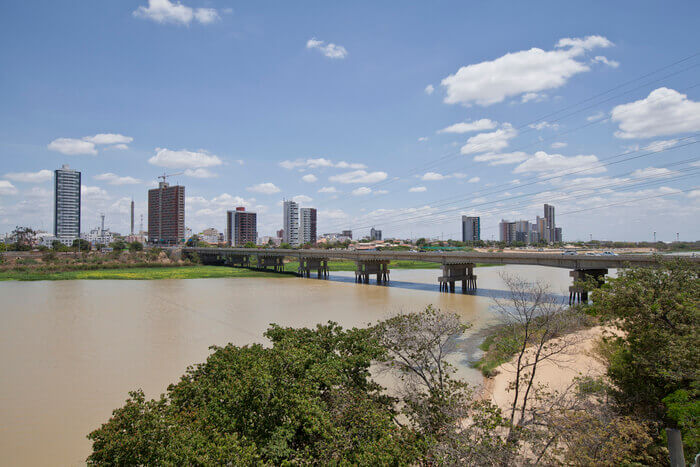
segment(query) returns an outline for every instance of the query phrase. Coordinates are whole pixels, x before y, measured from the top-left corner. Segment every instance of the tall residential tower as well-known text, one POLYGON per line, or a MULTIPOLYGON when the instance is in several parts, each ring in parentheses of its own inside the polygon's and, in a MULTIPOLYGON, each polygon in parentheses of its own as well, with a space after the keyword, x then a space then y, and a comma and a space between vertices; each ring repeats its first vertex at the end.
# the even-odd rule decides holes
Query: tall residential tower
POLYGON ((148 237, 149 243, 155 244, 174 245, 185 241, 185 187, 180 185, 170 186, 167 182, 163 181, 159 183, 159 187, 149 190, 148 195, 148 237))
POLYGON ((61 169, 55 170, 55 183, 54 196, 55 200, 54 211, 54 236, 58 239, 66 242, 80 237, 81 207, 81 173, 64 164, 61 169))
POLYGON ((283 203, 283 237, 282 241, 291 245, 292 246, 299 246, 300 242, 299 233, 299 208, 297 202, 290 200, 285 200, 283 203))
POLYGON ((315 244, 317 240, 317 210, 314 208, 301 208, 299 216, 299 232, 301 244, 312 243, 310 244, 315 244))
POLYGON ((231 246, 242 246, 249 242, 256 243, 257 239, 257 213, 245 211, 245 207, 237 207, 235 211, 227 210, 226 233, 226 243, 231 246))
POLYGON ((462 242, 472 242, 480 240, 480 217, 462 216, 462 242))

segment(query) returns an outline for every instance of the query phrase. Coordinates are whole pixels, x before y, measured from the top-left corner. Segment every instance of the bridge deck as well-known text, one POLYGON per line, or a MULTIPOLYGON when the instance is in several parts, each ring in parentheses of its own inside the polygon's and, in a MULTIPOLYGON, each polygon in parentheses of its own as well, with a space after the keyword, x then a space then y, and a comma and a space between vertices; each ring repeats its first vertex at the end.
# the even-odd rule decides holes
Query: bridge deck
MULTIPOLYGON (((323 249, 308 249, 302 250, 280 249, 226 248, 183 248, 183 251, 191 251, 203 255, 257 255, 317 259, 315 258, 369 261, 375 260, 384 261, 396 261, 401 260, 431 262, 443 264, 461 264, 470 263, 493 264, 512 264, 535 265, 573 269, 614 269, 632 266, 650 266, 657 263, 658 256, 644 255, 593 256, 581 255, 569 255, 539 252, 535 253, 475 252, 422 252, 400 251, 363 251, 323 249)), ((700 264, 700 257, 683 257, 692 263, 700 264)))

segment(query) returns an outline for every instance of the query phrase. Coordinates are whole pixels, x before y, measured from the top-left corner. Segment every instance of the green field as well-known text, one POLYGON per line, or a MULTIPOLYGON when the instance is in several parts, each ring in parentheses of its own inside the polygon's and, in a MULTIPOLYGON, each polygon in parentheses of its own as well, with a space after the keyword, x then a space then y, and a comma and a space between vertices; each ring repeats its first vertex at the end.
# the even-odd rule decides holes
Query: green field
POLYGON ((140 280, 173 279, 214 278, 241 277, 285 277, 285 275, 221 266, 203 266, 166 267, 156 267, 150 268, 146 267, 75 271, 52 272, 6 271, 0 272, 0 281, 15 280, 26 281, 49 280, 73 280, 77 279, 90 280, 140 280))

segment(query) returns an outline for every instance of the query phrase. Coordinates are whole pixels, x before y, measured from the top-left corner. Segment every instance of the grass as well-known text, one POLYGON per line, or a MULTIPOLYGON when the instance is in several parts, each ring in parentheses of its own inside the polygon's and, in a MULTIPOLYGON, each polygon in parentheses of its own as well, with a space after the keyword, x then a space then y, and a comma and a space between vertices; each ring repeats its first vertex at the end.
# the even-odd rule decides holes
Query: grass
POLYGON ((18 280, 23 281, 54 280, 144 280, 171 279, 216 278, 243 277, 285 277, 279 274, 222 266, 209 266, 198 265, 194 266, 170 267, 151 267, 127 268, 65 271, 57 272, 5 271, 0 272, 0 281, 18 280))

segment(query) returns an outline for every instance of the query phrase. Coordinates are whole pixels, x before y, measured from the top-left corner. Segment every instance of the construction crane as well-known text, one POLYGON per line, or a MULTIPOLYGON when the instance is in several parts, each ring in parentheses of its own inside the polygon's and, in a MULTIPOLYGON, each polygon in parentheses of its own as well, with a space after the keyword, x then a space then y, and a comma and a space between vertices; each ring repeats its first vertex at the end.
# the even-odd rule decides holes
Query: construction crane
POLYGON ((159 176, 156 178, 163 179, 161 180, 165 183, 167 178, 170 177, 184 174, 184 172, 178 172, 180 173, 164 174, 159 176))

